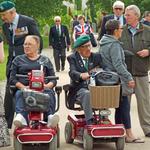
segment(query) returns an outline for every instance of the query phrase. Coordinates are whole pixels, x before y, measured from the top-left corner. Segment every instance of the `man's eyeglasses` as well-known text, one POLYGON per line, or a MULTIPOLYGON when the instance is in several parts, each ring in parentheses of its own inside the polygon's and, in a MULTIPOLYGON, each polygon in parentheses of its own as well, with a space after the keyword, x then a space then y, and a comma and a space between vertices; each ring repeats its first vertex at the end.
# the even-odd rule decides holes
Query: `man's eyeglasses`
POLYGON ((60 20, 56 20, 55 22, 60 22, 60 20))
POLYGON ((124 9, 120 8, 115 8, 115 10, 120 10, 120 11, 124 9))
POLYGON ((26 47, 30 47, 34 44, 28 43, 24 43, 23 46, 26 47))
POLYGON ((81 48, 91 48, 91 44, 86 44, 88 45, 82 45, 81 48))

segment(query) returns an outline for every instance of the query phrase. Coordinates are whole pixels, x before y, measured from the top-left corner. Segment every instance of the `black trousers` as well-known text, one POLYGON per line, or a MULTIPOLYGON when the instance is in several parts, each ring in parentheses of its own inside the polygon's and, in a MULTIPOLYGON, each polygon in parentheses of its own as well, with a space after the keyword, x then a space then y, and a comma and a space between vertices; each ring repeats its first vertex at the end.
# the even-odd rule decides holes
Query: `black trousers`
POLYGON ((122 96, 120 102, 119 106, 120 107, 116 108, 115 115, 115 123, 118 124, 124 124, 125 128, 125 129, 129 129, 131 128, 131 124, 130 111, 130 104, 127 96, 122 96))
POLYGON ((60 70, 60 66, 62 70, 63 69, 65 68, 66 52, 66 49, 54 49, 53 52, 55 64, 56 70, 59 71, 60 70))
POLYGON ((12 59, 8 59, 7 65, 6 68, 6 72, 7 80, 5 92, 4 103, 5 117, 7 122, 8 128, 11 128, 12 126, 12 124, 14 116, 14 96, 10 89, 9 79, 10 75, 10 68, 12 63, 13 57, 12 59))

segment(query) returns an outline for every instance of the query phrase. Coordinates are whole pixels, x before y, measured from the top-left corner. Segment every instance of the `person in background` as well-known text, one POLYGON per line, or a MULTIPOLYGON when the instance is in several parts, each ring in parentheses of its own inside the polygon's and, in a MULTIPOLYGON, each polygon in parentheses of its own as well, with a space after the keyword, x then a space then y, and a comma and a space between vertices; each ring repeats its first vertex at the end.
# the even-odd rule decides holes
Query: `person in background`
POLYGON ((113 6, 113 12, 114 14, 104 16, 102 21, 101 28, 99 33, 98 40, 100 40, 105 33, 106 35, 106 32, 105 25, 108 20, 112 19, 119 20, 120 21, 120 25, 124 25, 126 22, 124 15, 123 16, 124 11, 124 7, 125 7, 123 2, 118 0, 114 2, 112 8, 113 6))
POLYGON ((128 50, 134 54, 131 58, 126 58, 126 62, 128 70, 132 75, 134 79, 135 83, 134 93, 136 97, 137 101, 137 105, 139 118, 140 124, 146 137, 150 137, 150 95, 149 90, 148 75, 148 71, 150 67, 150 27, 143 24, 139 21, 140 17, 140 9, 135 5, 130 5, 126 7, 125 11, 125 15, 127 23, 123 28, 122 37, 121 35, 120 41, 123 42, 123 48, 124 50, 128 50))
POLYGON ((50 48, 52 45, 53 50, 53 54, 55 63, 56 71, 59 72, 61 68, 61 71, 64 71, 65 67, 66 53, 66 48, 69 49, 70 45, 70 41, 69 32, 67 26, 61 24, 61 17, 59 16, 55 16, 54 19, 55 25, 51 27, 50 26, 49 39, 49 44, 50 48))
MULTIPOLYGON (((16 77, 16 74, 29 75, 27 74, 33 70, 40 70, 42 64, 45 77, 48 76, 55 76, 55 74, 52 63, 51 62, 48 57, 39 54, 40 40, 41 39, 37 36, 33 35, 29 35, 25 37, 24 46, 24 52, 25 54, 17 56, 13 61, 12 63, 10 77, 10 81, 11 85, 16 85, 14 86, 18 89, 15 93, 15 100, 16 116, 14 119, 14 124, 16 127, 20 127, 27 126, 28 118, 28 111, 24 109, 24 104, 22 90, 25 89, 27 90, 29 86, 29 81, 24 78, 22 78, 16 77)), ((43 93, 45 93, 49 95, 49 99, 50 103, 48 111, 46 113, 47 119, 48 117, 48 122, 47 126, 50 127, 56 127, 58 123, 59 119, 59 115, 53 113, 55 113, 55 107, 56 103, 55 94, 53 89, 56 85, 56 80, 52 80, 48 79, 44 81, 44 89, 43 93)))
POLYGON ((90 34, 92 31, 92 29, 89 24, 85 23, 85 17, 83 15, 79 15, 78 18, 79 24, 74 27, 73 37, 74 43, 77 39, 77 38, 81 36, 82 35, 90 34))
MULTIPOLYGON (((2 94, 0 89, 0 127, 1 125, 0 131, 1 135, 0 133, 0 147, 2 147, 9 146, 10 144, 10 137, 8 128, 6 120, 4 116, 5 115, 4 110, 3 103, 3 99, 2 94)), ((4 51, 2 38, 0 36, 0 63, 3 63, 4 59, 4 51)))
POLYGON ((0 3, 0 15, 3 22, 2 28, 3 30, 4 35, 6 38, 7 42, 9 46, 8 51, 8 56, 6 70, 6 75, 7 79, 5 95, 4 101, 5 115, 8 125, 9 128, 11 128, 13 119, 14 117, 14 113, 13 96, 10 92, 9 84, 10 70, 11 65, 13 60, 15 57, 24 53, 23 46, 24 40, 27 35, 36 35, 40 37, 40 46, 39 50, 41 53, 42 47, 42 39, 39 32, 38 27, 35 21, 31 18, 30 17, 19 14, 16 11, 15 5, 13 2, 9 1, 4 1, 0 3))
POLYGON ((146 25, 150 26, 150 11, 145 11, 143 17, 140 22, 141 22, 146 25))
POLYGON ((92 46, 91 44, 89 35, 82 35, 75 41, 74 46, 74 47, 76 50, 75 52, 67 57, 67 59, 69 63, 70 68, 69 71, 69 75, 71 79, 72 90, 70 92, 71 96, 70 97, 70 105, 73 106, 76 100, 80 102, 81 104, 85 114, 85 118, 86 122, 88 125, 94 123, 93 114, 92 108, 90 104, 90 92, 88 88, 89 83, 90 75, 91 70, 97 67, 102 67, 101 64, 101 58, 99 53, 92 53, 91 50, 92 46))
POLYGON ((4 60, 4 50, 2 38, 0 36, 0 62, 1 64, 4 60))

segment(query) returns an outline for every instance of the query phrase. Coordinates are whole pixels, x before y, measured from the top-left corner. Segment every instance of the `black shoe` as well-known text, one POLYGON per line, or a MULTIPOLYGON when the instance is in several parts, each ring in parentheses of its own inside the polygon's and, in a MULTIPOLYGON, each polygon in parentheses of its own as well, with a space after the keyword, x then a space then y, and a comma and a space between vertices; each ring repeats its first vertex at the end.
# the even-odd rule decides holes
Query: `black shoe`
POLYGON ((144 136, 149 137, 150 137, 150 133, 148 133, 144 136))

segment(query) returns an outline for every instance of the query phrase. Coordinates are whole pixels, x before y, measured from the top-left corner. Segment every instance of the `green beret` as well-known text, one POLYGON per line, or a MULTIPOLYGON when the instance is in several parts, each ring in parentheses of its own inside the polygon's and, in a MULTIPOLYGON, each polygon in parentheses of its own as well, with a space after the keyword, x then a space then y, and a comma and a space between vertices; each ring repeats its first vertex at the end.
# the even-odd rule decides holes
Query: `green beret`
POLYGON ((0 3, 0 13, 2 13, 11 9, 15 7, 15 4, 13 2, 9 1, 4 1, 0 3))
POLYGON ((90 41, 90 36, 88 35, 83 35, 78 38, 77 39, 74 44, 73 47, 73 48, 77 48, 81 46, 82 45, 83 45, 88 42, 90 41))

